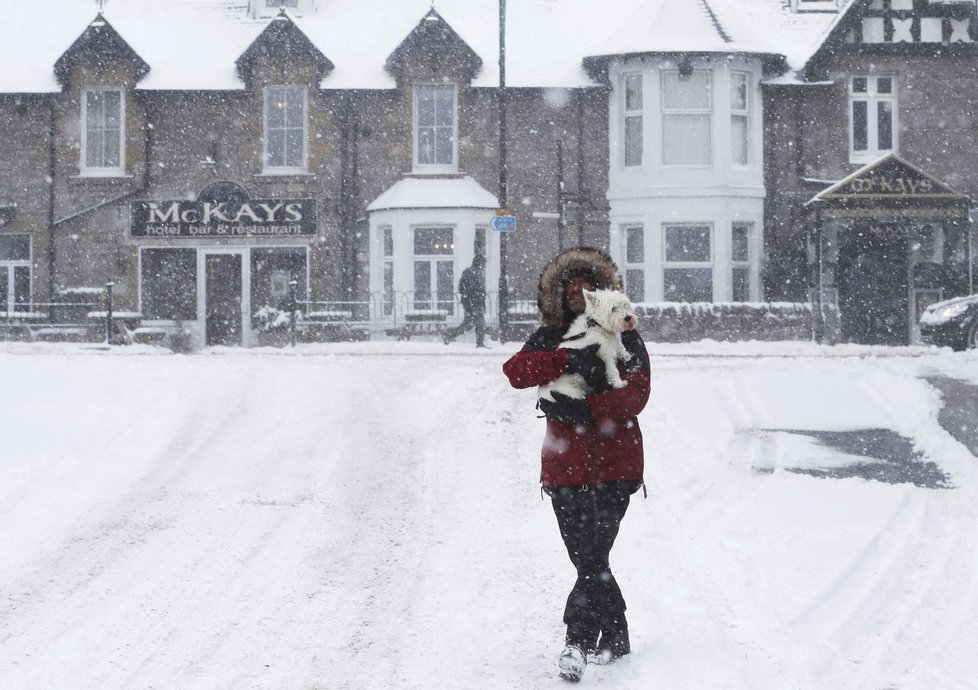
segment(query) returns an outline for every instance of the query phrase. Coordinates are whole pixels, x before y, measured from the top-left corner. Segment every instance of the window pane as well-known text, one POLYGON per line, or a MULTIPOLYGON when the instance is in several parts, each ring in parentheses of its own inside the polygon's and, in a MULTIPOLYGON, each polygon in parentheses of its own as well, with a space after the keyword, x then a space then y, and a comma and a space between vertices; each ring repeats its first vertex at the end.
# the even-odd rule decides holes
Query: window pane
POLYGON ((710 97, 710 73, 703 71, 694 71, 690 76, 684 79, 680 77, 679 72, 663 72, 663 104, 666 109, 692 109, 707 110, 711 108, 710 97))
POLYGON ((453 313, 454 299, 454 284, 453 261, 438 261, 437 264, 436 290, 438 303, 437 308, 443 310, 453 313))
POLYGON ((280 88, 268 88, 268 102, 266 110, 266 119, 268 128, 285 126, 286 120, 285 115, 288 105, 284 89, 280 88))
POLYGON ((435 124, 435 102, 430 88, 426 87, 419 87, 417 95, 417 118, 419 126, 431 126, 435 124))
POLYGON ((453 229, 449 227, 429 227, 427 228, 416 228, 414 235, 414 255, 419 256, 432 255, 453 254, 454 250, 453 237, 453 229))
POLYGON ((731 76, 731 102, 730 106, 732 110, 738 110, 743 111, 748 109, 747 90, 747 75, 743 73, 733 73, 731 76))
POLYGON ((286 157, 285 165, 288 167, 301 167, 302 163, 304 144, 302 130, 287 130, 287 149, 285 153, 286 157))
POLYGON ((748 302, 750 297, 749 286, 749 268, 735 267, 732 272, 732 300, 735 302, 748 302))
POLYGON ((5 313, 10 309, 9 300, 9 282, 8 267, 0 265, 0 312, 5 313))
POLYGON ((451 126, 453 123, 453 91, 452 87, 435 87, 435 124, 441 126, 451 126))
POLYGON ((633 303, 640 303, 645 301, 644 277, 646 272, 642 269, 627 269, 625 272, 626 294, 633 303))
POLYGON ((731 152, 732 162, 737 165, 746 165, 749 163, 748 130, 748 116, 736 115, 731 116, 731 152))
POLYGON ((286 164, 285 151, 285 141, 286 137, 285 130, 281 129, 273 130, 269 129, 267 137, 268 155, 268 165, 271 167, 284 167, 286 164))
POLYGON ((892 93, 892 78, 888 77, 878 77, 876 81, 877 93, 882 94, 888 94, 892 93))
POLYGON ((19 311, 27 311, 31 300, 30 287, 30 268, 27 266, 16 266, 13 268, 14 274, 14 295, 15 309, 19 311))
POLYGON ((867 78, 863 77, 854 77, 852 80, 852 91, 855 93, 866 93, 868 89, 867 88, 867 78))
POLYGON ((30 236, 26 234, 0 234, 0 260, 11 261, 26 261, 30 259, 30 236))
POLYGON ((892 107, 893 105, 891 101, 881 101, 877 103, 877 145, 879 151, 889 150, 893 148, 892 115, 892 107))
POLYGON ((383 301, 383 314, 390 315, 393 311, 394 292, 393 289, 393 261, 385 261, 383 267, 383 288, 384 292, 383 301))
POLYGON ((414 266, 414 307, 417 309, 431 309, 431 263, 428 261, 415 261, 414 266))
POLYGON ((644 228, 640 227, 630 227, 626 228, 626 263, 644 263, 644 228))
POLYGON ((260 249, 256 248, 251 251, 251 303, 253 312, 266 305, 279 309, 287 308, 291 288, 289 284, 292 280, 296 281, 296 296, 299 301, 307 299, 306 268, 306 250, 302 248, 278 248, 260 249))
POLYGON ((145 249, 142 253, 141 269, 142 313, 148 319, 177 320, 195 320, 197 316, 197 286, 196 249, 145 249))
POLYGON ((749 244, 750 224, 736 223, 732 227, 732 246, 731 248, 732 260, 736 262, 749 262, 750 258, 749 244))
POLYGON ((665 261, 670 262, 711 262, 711 235, 709 226, 680 226, 666 228, 666 252, 665 261))
POLYGON ((665 115, 663 121, 663 164, 709 164, 711 160, 710 115, 665 115))
POLYGON ((638 166, 642 164, 643 144, 643 118, 640 116, 631 116, 625 118, 625 139, 624 143, 625 155, 624 166, 638 166))
POLYGON ((854 151, 865 151, 868 147, 868 132, 867 101, 852 101, 852 124, 853 130, 852 134, 853 148, 854 151))
POLYGON ((712 289, 712 268, 685 268, 679 269, 667 268, 664 272, 664 296, 666 301, 683 302, 711 302, 713 298, 712 289))
POLYGON ((625 76, 625 107, 626 111, 630 111, 641 110, 643 106, 642 74, 629 74, 625 76))
POLYGON ((438 128, 435 133, 435 162, 438 164, 451 164, 453 157, 453 132, 451 128, 438 128))
POLYGON ((393 256, 393 235, 391 226, 383 226, 383 255, 387 257, 393 256))

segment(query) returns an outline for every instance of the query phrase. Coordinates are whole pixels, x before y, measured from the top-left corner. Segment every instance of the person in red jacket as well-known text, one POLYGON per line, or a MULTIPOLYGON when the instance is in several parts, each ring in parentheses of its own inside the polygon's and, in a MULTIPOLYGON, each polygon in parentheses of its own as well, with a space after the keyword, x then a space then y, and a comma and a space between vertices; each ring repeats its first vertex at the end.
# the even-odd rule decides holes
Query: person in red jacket
POLYGON ((555 394, 555 402, 539 400, 539 408, 547 418, 541 469, 542 490, 550 496, 562 538, 578 577, 567 599, 563 620, 567 627, 565 647, 558 661, 562 677, 577 681, 586 666, 587 655, 604 664, 630 652, 625 601, 609 566, 609 555, 632 494, 643 486, 644 458, 642 436, 637 417, 649 400, 651 375, 647 350, 637 330, 626 331, 621 338, 631 358, 617 363, 626 387, 612 389, 605 379, 604 366, 596 355, 596 347, 575 350, 558 347, 572 320, 585 309, 583 289, 622 289, 618 269, 607 254, 591 247, 578 247, 562 252, 547 264, 540 277, 538 297, 542 325, 502 368, 514 388, 532 388, 552 381, 567 372, 581 373, 594 391, 581 400, 555 394))

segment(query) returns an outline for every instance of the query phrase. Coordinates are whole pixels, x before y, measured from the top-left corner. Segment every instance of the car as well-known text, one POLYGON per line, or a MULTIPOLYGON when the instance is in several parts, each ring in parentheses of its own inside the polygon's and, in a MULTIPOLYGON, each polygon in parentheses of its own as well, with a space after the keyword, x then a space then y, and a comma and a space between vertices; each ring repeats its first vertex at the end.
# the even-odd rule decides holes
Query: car
POLYGON ((922 340, 941 346, 948 346, 957 351, 978 348, 978 293, 970 296, 960 297, 935 303, 926 308, 920 318, 920 331, 922 340))

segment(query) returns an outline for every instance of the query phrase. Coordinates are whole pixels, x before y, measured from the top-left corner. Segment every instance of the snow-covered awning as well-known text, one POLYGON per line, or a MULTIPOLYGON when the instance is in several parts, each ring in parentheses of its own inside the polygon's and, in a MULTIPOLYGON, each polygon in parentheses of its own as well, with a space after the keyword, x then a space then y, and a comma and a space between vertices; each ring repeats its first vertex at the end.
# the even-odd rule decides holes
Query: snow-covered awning
POLYGON ((476 182, 472 177, 466 175, 449 177, 431 176, 412 176, 403 178, 384 192, 367 207, 367 212, 398 209, 495 209, 498 205, 497 197, 489 192, 476 182))

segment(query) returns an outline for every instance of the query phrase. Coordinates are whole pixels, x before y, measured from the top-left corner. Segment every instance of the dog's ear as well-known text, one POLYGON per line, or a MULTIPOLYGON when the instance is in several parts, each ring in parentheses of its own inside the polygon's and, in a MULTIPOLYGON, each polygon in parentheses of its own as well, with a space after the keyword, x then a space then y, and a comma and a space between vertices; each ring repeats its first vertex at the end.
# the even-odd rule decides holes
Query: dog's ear
POLYGON ((594 291, 583 290, 582 293, 586 301, 590 306, 594 307, 597 303, 597 299, 596 292, 594 291))

